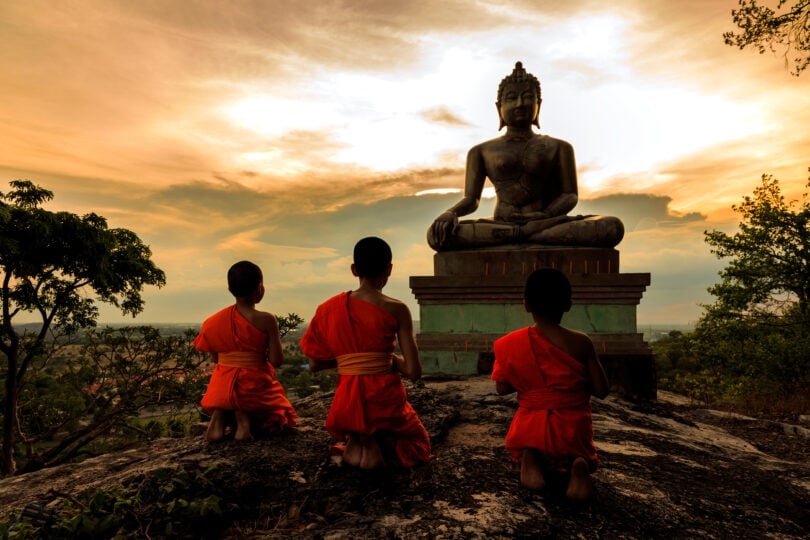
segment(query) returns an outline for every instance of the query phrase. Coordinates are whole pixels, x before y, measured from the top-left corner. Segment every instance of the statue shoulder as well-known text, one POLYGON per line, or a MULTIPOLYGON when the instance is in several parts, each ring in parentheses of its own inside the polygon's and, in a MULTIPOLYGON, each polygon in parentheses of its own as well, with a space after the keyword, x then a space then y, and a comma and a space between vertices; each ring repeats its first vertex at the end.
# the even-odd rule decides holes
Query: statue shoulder
POLYGON ((562 150, 568 150, 573 151, 573 146, 567 141, 550 136, 548 135, 542 134, 537 136, 537 139, 550 146, 556 147, 562 150))
POLYGON ((481 163, 487 160, 490 155, 494 152, 497 152, 500 146, 499 143, 500 138, 494 138, 496 139, 491 139, 478 144, 470 148, 467 154, 467 162, 468 166, 472 163, 481 163))
POLYGON ((575 155, 573 147, 570 143, 564 140, 545 135, 539 135, 535 138, 534 143, 539 150, 549 157, 554 156, 554 159, 558 160, 563 163, 569 168, 574 167, 575 155))
POLYGON ((502 139, 501 137, 497 137, 480 143, 470 148, 469 153, 472 154, 480 154, 484 152, 493 147, 500 146, 502 139))

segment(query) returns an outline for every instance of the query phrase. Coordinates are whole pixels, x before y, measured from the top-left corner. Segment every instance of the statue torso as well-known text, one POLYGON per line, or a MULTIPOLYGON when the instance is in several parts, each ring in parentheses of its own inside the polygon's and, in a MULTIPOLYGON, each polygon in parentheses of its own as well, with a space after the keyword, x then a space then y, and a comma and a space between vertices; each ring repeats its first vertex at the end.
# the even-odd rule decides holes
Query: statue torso
POLYGON ((497 200, 494 217, 498 220, 510 220, 509 216, 522 213, 543 211, 547 205, 562 193, 560 174, 561 163, 559 158, 561 146, 570 146, 567 142, 544 135, 533 134, 527 139, 513 139, 506 135, 483 143, 478 146, 486 176, 489 177, 496 190, 497 200))

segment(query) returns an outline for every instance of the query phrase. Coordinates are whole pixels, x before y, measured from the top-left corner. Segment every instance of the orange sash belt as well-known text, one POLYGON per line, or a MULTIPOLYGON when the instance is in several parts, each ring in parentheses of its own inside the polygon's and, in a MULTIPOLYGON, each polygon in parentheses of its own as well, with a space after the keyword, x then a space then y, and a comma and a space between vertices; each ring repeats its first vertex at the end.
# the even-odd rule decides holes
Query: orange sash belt
POLYGON ((536 389, 519 393, 518 398, 518 403, 520 407, 531 409, 556 409, 576 407, 589 403, 590 396, 587 392, 582 390, 576 391, 565 391, 549 389, 536 389))
POLYGON ((338 374, 345 375, 374 375, 391 373, 393 357, 392 353, 374 352, 365 352, 361 353, 352 353, 336 357, 338 374))
POLYGON ((266 355, 255 351, 230 351, 232 352, 218 353, 218 364, 223 366, 244 368, 247 367, 261 367, 267 363, 266 355))

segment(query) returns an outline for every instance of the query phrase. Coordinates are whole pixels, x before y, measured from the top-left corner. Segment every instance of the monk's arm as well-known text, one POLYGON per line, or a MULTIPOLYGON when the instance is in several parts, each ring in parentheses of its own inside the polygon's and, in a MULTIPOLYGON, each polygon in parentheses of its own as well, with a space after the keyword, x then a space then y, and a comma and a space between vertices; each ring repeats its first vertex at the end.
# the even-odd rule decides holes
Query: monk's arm
POLYGON ((608 380, 604 369, 595 352, 591 343, 591 350, 586 363, 592 394, 600 399, 605 397, 609 394, 610 388, 608 380))
POLYGON ((313 372, 337 368, 337 362, 335 358, 329 358, 331 352, 325 345, 320 337, 318 329, 321 325, 320 307, 311 321, 300 342, 301 349, 307 357, 309 361, 309 369, 313 372))
POLYGON ((210 355, 211 361, 215 364, 219 363, 218 362, 218 353, 216 352, 209 352, 209 357, 210 355))
POLYGON ((495 359, 491 376, 496 383, 496 392, 500 395, 505 395, 517 392, 517 389, 508 381, 498 379, 507 379, 507 372, 505 368, 505 362, 504 358, 508 356, 503 353, 503 351, 498 342, 495 342, 493 351, 495 359))
POLYGON ((280 337, 278 322, 275 316, 270 315, 268 321, 267 329, 268 337, 268 358, 271 364, 275 367, 280 367, 284 362, 283 352, 280 337))
POLYGON ((410 312, 405 304, 401 304, 397 306, 396 315, 399 325, 397 336, 399 347, 402 352, 402 356, 395 355, 394 359, 396 370, 413 381, 419 380, 422 374, 422 368, 418 350, 413 331, 413 324, 410 312))
POLYGON ((309 369, 314 372, 316 372, 328 369, 337 369, 337 362, 335 359, 329 360, 317 360, 309 357, 309 369))
POLYGON ((505 395, 513 393, 517 391, 510 383, 506 382, 496 382, 496 392, 500 395, 505 395))

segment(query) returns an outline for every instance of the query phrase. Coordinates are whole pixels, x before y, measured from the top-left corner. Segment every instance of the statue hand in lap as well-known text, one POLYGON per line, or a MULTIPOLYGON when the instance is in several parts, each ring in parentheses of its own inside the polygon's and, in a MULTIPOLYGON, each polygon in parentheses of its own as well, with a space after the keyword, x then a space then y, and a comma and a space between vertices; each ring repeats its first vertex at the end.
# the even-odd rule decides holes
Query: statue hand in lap
POLYGON ((430 233, 441 245, 450 237, 456 234, 458 227, 458 218, 456 214, 448 210, 436 218, 436 219, 432 225, 430 233))
POLYGON ((539 127, 538 119, 541 100, 540 83, 534 76, 526 72, 518 61, 513 72, 501 81, 496 104, 500 119, 500 127, 508 128, 503 136, 481 143, 470 150, 467 157, 464 198, 435 219, 427 234, 429 246, 438 251, 482 248, 507 244, 522 244, 612 247, 619 243, 625 231, 619 218, 602 216, 568 216, 578 201, 575 161, 572 147, 568 142, 533 132, 532 125, 539 127), (494 184, 497 197, 493 218, 459 221, 459 217, 470 214, 478 208, 486 177, 494 184))

